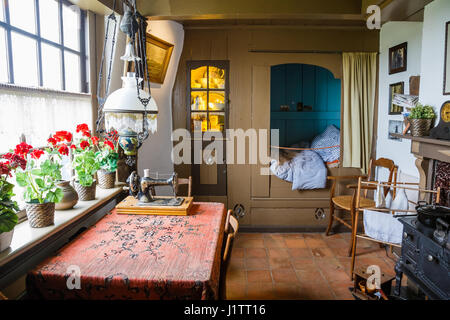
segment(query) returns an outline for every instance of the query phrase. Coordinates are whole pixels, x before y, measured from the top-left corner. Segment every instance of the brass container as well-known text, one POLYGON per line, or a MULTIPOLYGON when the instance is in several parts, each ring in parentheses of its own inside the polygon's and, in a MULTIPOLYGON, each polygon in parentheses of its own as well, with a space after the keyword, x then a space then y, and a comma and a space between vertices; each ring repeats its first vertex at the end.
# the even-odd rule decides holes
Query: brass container
POLYGON ((57 186, 62 189, 63 193, 63 197, 60 202, 55 204, 55 209, 58 210, 65 210, 73 208, 77 203, 79 199, 78 194, 74 188, 70 185, 70 181, 60 181, 56 183, 57 186))
POLYGON ((49 226, 54 224, 55 203, 49 202, 44 204, 36 203, 26 203, 26 212, 30 226, 33 228, 40 228, 49 226))
POLYGON ((103 189, 109 189, 114 188, 115 184, 116 176, 116 172, 110 172, 106 170, 102 169, 102 170, 97 171, 97 175, 98 183, 99 187, 103 189))
POLYGON ((96 180, 94 180, 91 186, 87 187, 86 186, 82 186, 78 181, 74 181, 74 185, 75 189, 78 194, 80 202, 81 201, 88 201, 95 200, 96 192, 96 180))
POLYGON ((409 119, 410 125, 411 135, 415 137, 429 136, 430 131, 433 123, 433 119, 409 119))

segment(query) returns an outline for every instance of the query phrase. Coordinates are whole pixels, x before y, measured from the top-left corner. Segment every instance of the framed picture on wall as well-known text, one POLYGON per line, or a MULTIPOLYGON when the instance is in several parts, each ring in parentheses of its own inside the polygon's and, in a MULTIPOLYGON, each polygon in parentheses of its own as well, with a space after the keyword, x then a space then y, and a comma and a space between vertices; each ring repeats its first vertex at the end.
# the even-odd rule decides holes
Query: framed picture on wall
POLYGON ((149 72, 151 82, 163 84, 167 70, 170 60, 174 45, 167 42, 148 33, 147 32, 146 39, 146 43, 147 61, 149 72))
POLYGON ((406 42, 399 45, 393 47, 389 49, 389 74, 393 74, 406 71, 407 69, 407 42, 406 42))
POLYGON ((444 83, 443 94, 446 95, 450 95, 450 21, 446 23, 445 42, 445 54, 444 73, 444 83))
POLYGON ((403 121, 391 120, 389 120, 388 135, 388 139, 392 140, 401 141, 403 139, 393 136, 392 133, 401 134, 402 134, 403 130, 403 121))
POLYGON ((391 83, 389 90, 389 98, 390 96, 389 103, 389 115, 393 115, 400 114, 403 112, 403 107, 397 105, 393 103, 394 94, 398 93, 400 94, 404 94, 404 82, 400 82, 392 84, 391 83))

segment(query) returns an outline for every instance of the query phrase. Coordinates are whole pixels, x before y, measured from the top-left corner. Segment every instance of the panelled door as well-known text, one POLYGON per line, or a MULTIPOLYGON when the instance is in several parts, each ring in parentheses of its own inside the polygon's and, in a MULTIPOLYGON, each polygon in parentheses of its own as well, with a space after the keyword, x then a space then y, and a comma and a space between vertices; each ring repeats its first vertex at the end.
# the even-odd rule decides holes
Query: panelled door
POLYGON ((225 136, 225 131, 228 127, 229 93, 229 61, 187 61, 187 89, 188 127, 191 133, 193 191, 194 195, 226 196, 227 190, 226 147, 225 141, 223 141, 223 148, 222 152, 213 152, 208 156, 204 157, 204 150, 212 141, 195 141, 206 134, 211 134, 219 136, 222 140, 225 136), (195 161, 196 144, 201 144, 201 153, 202 163, 200 164, 195 161), (222 157, 222 164, 218 164, 217 157, 222 157))

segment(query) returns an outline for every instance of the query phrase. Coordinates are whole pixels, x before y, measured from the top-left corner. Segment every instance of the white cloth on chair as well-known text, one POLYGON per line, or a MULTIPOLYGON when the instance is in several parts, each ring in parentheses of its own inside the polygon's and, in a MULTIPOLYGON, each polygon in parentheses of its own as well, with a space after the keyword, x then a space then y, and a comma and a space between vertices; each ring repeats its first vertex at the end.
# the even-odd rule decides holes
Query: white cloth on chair
MULTIPOLYGON (((392 212, 385 212, 369 210, 364 210, 363 218, 364 222, 365 233, 370 237, 380 241, 388 242, 398 244, 402 243, 403 226, 392 214, 392 212)), ((391 190, 389 190, 388 194, 384 200, 386 207, 392 209, 407 210, 409 206, 407 197, 404 189, 397 189, 397 196, 392 201, 391 190)), ((406 213, 404 212, 396 212, 396 214, 403 215, 406 213)), ((377 191, 378 194, 382 189, 377 191)))
POLYGON ((364 222, 364 228, 366 235, 376 240, 398 244, 402 243, 403 225, 389 212, 384 212, 369 210, 364 210, 363 218, 364 222))

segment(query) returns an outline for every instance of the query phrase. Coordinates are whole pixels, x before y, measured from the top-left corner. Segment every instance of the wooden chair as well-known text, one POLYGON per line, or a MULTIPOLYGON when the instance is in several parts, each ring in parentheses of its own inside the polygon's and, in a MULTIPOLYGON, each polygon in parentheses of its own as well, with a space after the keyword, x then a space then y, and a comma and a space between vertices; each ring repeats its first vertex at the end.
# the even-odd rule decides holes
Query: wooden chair
POLYGON ((358 233, 358 218, 360 213, 365 209, 382 213, 388 213, 395 214, 396 212, 405 213, 416 213, 416 210, 398 210, 400 209, 392 210, 385 208, 361 207, 362 202, 361 191, 362 189, 366 195, 368 190, 373 189, 373 186, 381 185, 382 186, 389 191, 392 186, 393 192, 392 198, 395 198, 397 189, 401 189, 414 190, 420 192, 433 193, 437 193, 436 203, 440 203, 440 187, 436 191, 430 190, 420 189, 418 183, 405 183, 396 181, 392 183, 363 181, 362 178, 359 178, 356 192, 355 209, 355 214, 354 227, 352 231, 352 250, 351 254, 352 258, 351 263, 351 276, 353 280, 353 273, 356 260, 357 240, 358 238, 362 238, 371 241, 390 246, 392 251, 392 247, 401 247, 401 245, 375 239, 370 237, 364 233, 358 233), (410 185, 415 185, 419 187, 416 188, 411 188, 410 185))
MULTIPOLYGON (((397 179, 396 174, 397 168, 392 160, 384 158, 382 158, 375 160, 371 159, 369 164, 368 175, 342 176, 330 176, 327 178, 333 182, 330 191, 330 206, 329 221, 326 234, 328 236, 333 225, 334 220, 336 220, 348 228, 353 232, 356 208, 355 205, 357 184, 347 185, 347 188, 354 189, 353 195, 347 195, 335 196, 336 183, 342 180, 371 179, 372 175, 376 176, 376 169, 381 167, 389 170, 389 175, 388 182, 391 183, 397 179), (335 208, 351 212, 350 213, 350 224, 335 215, 335 208)), ((359 203, 358 210, 375 206, 375 202, 372 200, 367 198, 367 194, 368 190, 373 190, 377 187, 368 187, 364 193, 364 197, 359 198, 359 203)), ((349 245, 348 256, 351 256, 353 244, 352 241, 349 245)), ((385 197, 390 189, 389 188, 385 188, 385 197)))
POLYGON ((188 186, 188 192, 187 197, 191 197, 192 187, 192 178, 190 175, 189 178, 178 178, 178 185, 182 185, 187 184, 188 186))
POLYGON ((234 240, 239 228, 239 224, 237 218, 233 214, 232 210, 228 210, 226 220, 221 259, 220 277, 219 288, 219 298, 222 300, 226 300, 226 275, 229 267, 233 245, 234 240))

